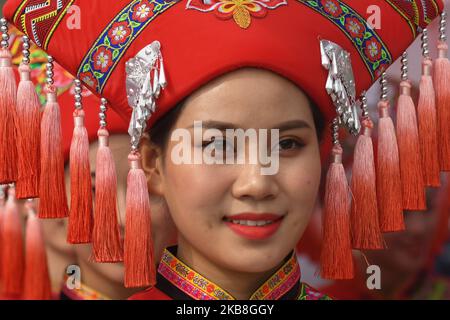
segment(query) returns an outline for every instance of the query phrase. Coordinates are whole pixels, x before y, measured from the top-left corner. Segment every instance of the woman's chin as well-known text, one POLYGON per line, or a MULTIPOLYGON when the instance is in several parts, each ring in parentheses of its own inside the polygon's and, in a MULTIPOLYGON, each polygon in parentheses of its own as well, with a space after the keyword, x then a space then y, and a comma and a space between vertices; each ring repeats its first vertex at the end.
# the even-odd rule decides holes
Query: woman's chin
POLYGON ((241 245, 233 247, 233 253, 225 249, 221 252, 227 252, 226 259, 223 263, 227 266, 228 269, 244 273, 262 273, 270 271, 281 266, 284 260, 291 250, 287 250, 284 248, 269 246, 265 248, 241 245))

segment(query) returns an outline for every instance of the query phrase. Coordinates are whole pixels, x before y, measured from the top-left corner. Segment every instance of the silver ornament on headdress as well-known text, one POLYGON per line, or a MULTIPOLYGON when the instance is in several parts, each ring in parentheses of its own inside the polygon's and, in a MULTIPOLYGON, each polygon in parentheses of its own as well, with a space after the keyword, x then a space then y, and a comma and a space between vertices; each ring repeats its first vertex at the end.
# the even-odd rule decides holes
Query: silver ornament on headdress
POLYGON ((156 40, 144 48, 134 57, 127 61, 126 66, 126 86, 128 102, 129 106, 133 109, 132 115, 129 126, 128 132, 131 137, 132 150, 137 150, 140 140, 144 133, 146 128, 148 119, 155 112, 156 106, 156 99, 159 97, 161 90, 165 88, 167 84, 166 82, 160 43, 156 40))
POLYGON ((322 66, 329 72, 325 87, 333 102, 339 120, 339 124, 344 125, 351 134, 356 135, 359 133, 361 126, 358 114, 359 104, 356 100, 356 93, 354 76, 351 64, 350 54, 337 44, 327 40, 321 40, 320 45, 322 66))

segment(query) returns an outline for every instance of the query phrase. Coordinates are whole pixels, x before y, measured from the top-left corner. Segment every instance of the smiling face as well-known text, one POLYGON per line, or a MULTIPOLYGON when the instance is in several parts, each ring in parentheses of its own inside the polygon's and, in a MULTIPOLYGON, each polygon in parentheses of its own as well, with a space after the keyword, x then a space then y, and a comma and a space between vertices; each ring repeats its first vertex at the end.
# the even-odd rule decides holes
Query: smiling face
MULTIPOLYGON (((261 163, 251 164, 248 160, 243 164, 175 164, 171 157, 172 151, 178 142, 169 140, 163 154, 157 155, 153 171, 146 170, 150 180, 150 191, 163 195, 179 232, 179 253, 184 250, 186 258, 201 257, 221 268, 241 272, 265 272, 276 267, 296 245, 309 221, 317 196, 321 172, 319 145, 314 121, 308 100, 304 93, 291 82, 271 72, 258 69, 240 69, 212 81, 189 97, 171 130, 185 128, 194 136, 193 121, 203 121, 203 133, 207 123, 218 129, 279 129, 279 143, 271 149, 279 151, 279 167, 276 174, 261 175, 261 163)), ((190 140, 191 154, 196 149, 202 150, 213 143, 219 149, 224 148, 229 149, 229 141, 216 138, 214 142, 206 133, 200 141, 190 140)), ((248 156, 249 148, 247 143, 244 151, 248 156)), ((258 140, 258 147, 263 146, 258 140)))

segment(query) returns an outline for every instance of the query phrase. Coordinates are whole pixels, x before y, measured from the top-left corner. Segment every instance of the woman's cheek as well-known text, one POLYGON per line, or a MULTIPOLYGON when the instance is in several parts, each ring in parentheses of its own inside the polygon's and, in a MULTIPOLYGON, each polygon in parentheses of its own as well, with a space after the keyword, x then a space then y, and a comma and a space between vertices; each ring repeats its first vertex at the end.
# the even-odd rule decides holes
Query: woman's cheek
POLYGON ((304 230, 309 221, 315 205, 319 190, 321 170, 320 165, 318 165, 313 161, 303 161, 295 163, 291 163, 289 166, 285 166, 282 171, 280 171, 279 183, 288 200, 290 213, 292 214, 292 228, 304 230))
POLYGON ((178 165, 172 164, 167 166, 166 177, 165 197, 166 197, 170 212, 177 225, 177 220, 185 220, 188 215, 190 221, 195 221, 196 218, 200 219, 204 219, 205 211, 208 211, 208 216, 213 216, 213 210, 217 210, 220 206, 221 197, 227 192, 222 188, 223 182, 221 178, 220 170, 211 165, 203 165, 199 164, 187 165, 178 165))

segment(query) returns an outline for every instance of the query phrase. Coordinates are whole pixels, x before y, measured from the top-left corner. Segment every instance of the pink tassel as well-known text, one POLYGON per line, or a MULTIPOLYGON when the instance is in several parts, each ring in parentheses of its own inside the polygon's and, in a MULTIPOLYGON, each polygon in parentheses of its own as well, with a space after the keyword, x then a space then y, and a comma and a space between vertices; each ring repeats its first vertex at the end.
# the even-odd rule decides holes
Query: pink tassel
POLYGON ((31 198, 35 198, 39 196, 40 155, 40 121, 41 117, 39 100, 33 83, 30 79, 30 68, 28 64, 22 64, 19 69, 21 80, 18 87, 17 94, 17 112, 18 126, 20 134, 18 138, 18 180, 16 186, 16 190, 17 198, 22 199, 31 198))
POLYGON ((352 254, 350 230, 350 206, 349 189, 345 172, 342 162, 342 147, 338 144, 333 147, 332 153, 333 161, 330 165, 326 179, 325 202, 323 220, 323 243, 321 253, 321 277, 327 279, 352 279, 354 276, 354 270, 352 254))
POLYGON ((35 213, 32 202, 29 202, 25 205, 27 206, 28 216, 26 227, 26 247, 24 285, 23 299, 28 300, 51 300, 51 286, 49 274, 45 244, 40 222, 35 213))
POLYGON ((115 164, 108 142, 109 133, 105 128, 101 128, 98 132, 99 145, 97 153, 96 163, 95 198, 95 214, 93 235, 92 239, 93 251, 93 257, 96 262, 116 262, 123 261, 123 249, 120 237, 117 210, 117 181, 115 164))
POLYGON ((422 64, 422 76, 420 82, 420 92, 417 112, 418 114, 418 125, 421 150, 421 158, 425 184, 426 186, 435 187, 440 187, 440 170, 438 153, 437 132, 436 107, 435 104, 435 93, 431 76, 432 63, 430 59, 424 58, 422 64))
POLYGON ((381 231, 379 225, 378 210, 376 188, 376 179, 372 139, 371 138, 371 133, 373 126, 373 122, 367 118, 363 120, 364 133, 359 136, 355 147, 352 173, 351 188, 353 195, 353 200, 351 208, 352 240, 354 249, 383 249, 381 231))
POLYGON ((434 70, 434 85, 436 96, 437 120, 437 125, 440 167, 441 171, 450 171, 450 63, 447 57, 448 45, 443 41, 438 41, 438 57, 435 61, 434 70))
POLYGON ((381 100, 378 105, 379 114, 378 145, 376 173, 378 206, 379 212, 380 228, 382 232, 390 232, 401 231, 405 229, 402 201, 402 188, 400 171, 399 154, 394 125, 389 113, 389 102, 381 100))
POLYGON ((397 112, 397 135, 399 151, 402 188, 403 208, 406 210, 426 210, 425 191, 424 178, 421 160, 417 122, 416 114, 414 104, 410 94, 411 86, 408 80, 400 82, 400 95, 398 99, 397 112))
POLYGON ((125 287, 139 287, 153 285, 156 283, 156 271, 153 262, 153 242, 151 232, 151 219, 150 204, 148 192, 147 181, 145 174, 141 167, 141 158, 140 154, 136 152, 132 152, 128 157, 130 164, 130 169, 127 179, 126 210, 126 221, 124 251, 125 277, 125 287))
POLYGON ((17 181, 18 174, 17 171, 17 159, 16 128, 17 123, 16 106, 16 101, 17 87, 14 73, 11 61, 11 55, 7 49, 4 48, 0 50, 0 135, 0 183, 9 183, 17 181))
POLYGON ((23 235, 21 217, 17 206, 14 187, 10 187, 8 190, 8 198, 3 219, 2 232, 2 282, 2 294, 12 298, 18 297, 22 294, 23 286, 24 261, 23 242, 23 235))
POLYGON ((64 169, 64 160, 62 146, 62 135, 60 109, 56 97, 56 90, 52 85, 47 87, 47 102, 42 116, 41 125, 41 147, 40 151, 41 157, 40 193, 39 214, 39 218, 63 218, 68 216, 68 208, 66 195, 64 169))
POLYGON ((87 243, 91 242, 93 223, 92 193, 91 174, 89 160, 89 143, 87 130, 84 126, 84 119, 85 115, 83 110, 75 110, 74 115, 75 124, 70 152, 71 200, 67 242, 74 244, 87 243))

